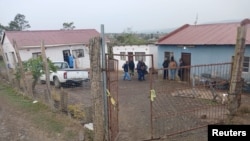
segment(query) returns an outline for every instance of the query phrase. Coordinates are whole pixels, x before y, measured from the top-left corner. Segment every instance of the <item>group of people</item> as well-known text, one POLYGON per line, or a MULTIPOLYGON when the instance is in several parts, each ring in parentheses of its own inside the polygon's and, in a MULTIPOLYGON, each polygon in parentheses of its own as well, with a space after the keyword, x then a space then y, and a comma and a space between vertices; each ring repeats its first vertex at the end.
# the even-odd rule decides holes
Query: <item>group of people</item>
MULTIPOLYGON (((185 80, 184 79, 184 70, 183 66, 185 66, 185 65, 182 58, 179 59, 179 63, 178 65, 174 58, 173 55, 170 60, 167 58, 166 57, 162 65, 164 69, 163 72, 163 79, 166 79, 175 80, 176 73, 178 70, 178 75, 181 81, 185 80), (169 73, 170 70, 170 74, 169 73), (170 77, 168 76, 170 75, 170 77)), ((123 80, 131 80, 131 77, 134 76, 134 71, 137 70, 138 78, 139 81, 145 80, 145 75, 147 72, 147 66, 143 61, 143 60, 138 61, 137 65, 135 66, 133 59, 129 59, 131 60, 125 62, 122 67, 124 72, 123 80)))
MULTIPOLYGON (((162 65, 164 69, 163 72, 163 79, 169 79, 169 70, 170 72, 170 80, 175 80, 175 79, 177 68, 178 65, 173 56, 172 56, 170 60, 167 59, 169 58, 165 58, 165 59, 162 65)), ((179 64, 178 75, 181 81, 185 80, 184 79, 184 70, 183 66, 185 66, 185 65, 182 58, 179 59, 179 64)))
POLYGON ((130 61, 126 61, 125 65, 124 63, 122 67, 124 72, 123 80, 131 80, 131 77, 135 76, 134 75, 135 68, 137 70, 138 78, 139 81, 145 80, 145 75, 147 72, 147 65, 142 61, 144 60, 138 61, 136 67, 134 62, 133 59, 128 60, 130 61))

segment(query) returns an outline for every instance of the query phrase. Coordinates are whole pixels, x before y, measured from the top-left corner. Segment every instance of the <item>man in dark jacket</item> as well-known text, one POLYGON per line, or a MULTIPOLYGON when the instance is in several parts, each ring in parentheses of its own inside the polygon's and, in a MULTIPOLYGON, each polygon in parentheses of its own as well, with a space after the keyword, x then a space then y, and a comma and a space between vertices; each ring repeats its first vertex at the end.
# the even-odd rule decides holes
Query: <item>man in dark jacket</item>
POLYGON ((184 68, 182 68, 184 65, 185 67, 185 65, 182 58, 180 58, 179 61, 179 67, 180 67, 178 71, 178 75, 181 81, 185 80, 184 79, 184 68))
POLYGON ((168 68, 169 62, 168 58, 165 58, 165 59, 162 65, 164 69, 163 72, 163 79, 168 79, 168 68))
POLYGON ((141 80, 145 80, 145 75, 147 71, 147 67, 145 63, 144 64, 143 60, 141 60, 141 66, 140 64, 141 70, 141 80))
POLYGON ((138 80, 141 81, 142 79, 142 74, 141 65, 141 61, 138 61, 137 66, 136 70, 137 69, 138 76, 138 80))
POLYGON ((129 68, 130 76, 134 76, 134 72, 135 66, 133 59, 131 58, 129 62, 129 68))
POLYGON ((127 60, 126 63, 122 66, 124 71, 124 72, 123 80, 131 80, 130 76, 128 70, 129 72, 129 64, 127 60))

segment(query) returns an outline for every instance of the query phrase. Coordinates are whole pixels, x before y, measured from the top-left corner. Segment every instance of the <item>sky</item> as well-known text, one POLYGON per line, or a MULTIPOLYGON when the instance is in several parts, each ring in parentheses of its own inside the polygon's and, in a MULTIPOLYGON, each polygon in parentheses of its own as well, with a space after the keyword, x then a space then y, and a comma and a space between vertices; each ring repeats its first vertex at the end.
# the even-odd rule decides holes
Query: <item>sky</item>
POLYGON ((177 28, 185 24, 193 25, 197 20, 197 24, 215 23, 229 21, 240 21, 246 18, 250 18, 250 0, 0 0, 0 25, 8 26, 9 22, 14 20, 14 17, 19 13, 25 15, 25 18, 29 23, 31 27, 27 30, 57 30, 62 28, 64 23, 74 22, 75 29, 95 29, 100 32, 101 30, 101 25, 104 25, 104 33, 120 33, 128 30, 129 29, 133 32, 139 33, 148 31, 155 32, 167 29, 177 28))

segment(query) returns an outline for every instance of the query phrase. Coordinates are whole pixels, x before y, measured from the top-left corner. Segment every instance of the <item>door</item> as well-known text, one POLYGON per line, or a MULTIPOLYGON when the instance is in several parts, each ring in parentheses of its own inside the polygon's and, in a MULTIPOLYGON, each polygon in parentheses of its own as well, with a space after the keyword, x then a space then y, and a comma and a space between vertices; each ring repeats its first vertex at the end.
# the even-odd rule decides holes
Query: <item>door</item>
POLYGON ((132 60, 131 59, 133 60, 133 52, 128 52, 128 60, 132 60))
POLYGON ((69 65, 68 55, 69 57, 70 51, 71 50, 63 50, 63 53, 64 61, 68 63, 69 65))
MULTIPOLYGON (((181 56, 186 67, 187 66, 191 66, 191 53, 182 53, 181 56)), ((190 80, 190 68, 185 68, 184 71, 183 78, 184 76, 183 80, 184 78, 184 81, 186 81, 190 80)))

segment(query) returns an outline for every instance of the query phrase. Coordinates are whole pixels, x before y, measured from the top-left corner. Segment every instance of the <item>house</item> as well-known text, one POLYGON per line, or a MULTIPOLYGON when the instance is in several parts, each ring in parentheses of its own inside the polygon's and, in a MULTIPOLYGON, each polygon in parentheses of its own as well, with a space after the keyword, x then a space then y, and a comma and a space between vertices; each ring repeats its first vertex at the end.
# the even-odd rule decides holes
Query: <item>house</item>
POLYGON ((123 70, 122 65, 131 58, 134 60, 135 66, 139 61, 143 60, 148 67, 149 68, 151 68, 153 63, 156 64, 157 62, 157 48, 155 45, 151 44, 152 45, 134 45, 118 46, 114 46, 113 49, 114 59, 117 59, 119 63, 118 68, 119 70, 123 70))
POLYGON ((66 56, 65 55, 69 54, 73 55, 74 59, 74 66, 77 68, 90 68, 89 51, 88 45, 91 38, 101 35, 94 29, 80 29, 78 30, 48 30, 26 31, 8 31, 4 32, 2 41, 1 42, 2 46, 3 56, 7 62, 5 63, 11 68, 15 68, 14 64, 16 64, 17 60, 13 46, 13 41, 15 41, 17 45, 20 55, 22 61, 26 61, 31 58, 41 55, 41 47, 42 41, 44 41, 45 51, 47 57, 54 61, 66 61, 66 56))
MULTIPOLYGON (((211 24, 191 25, 186 24, 177 29, 157 41, 156 45, 158 46, 158 67, 160 67, 165 58, 169 58, 173 55, 175 59, 178 63, 179 58, 183 58, 185 65, 192 65, 211 64, 218 63, 231 62, 234 55, 236 42, 237 32, 237 28, 240 26, 241 22, 234 22, 230 23, 215 23, 211 24)), ((250 71, 250 26, 248 23, 247 28, 248 32, 247 33, 245 43, 245 50, 243 70, 243 75, 248 75, 249 77, 250 71)))

